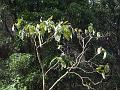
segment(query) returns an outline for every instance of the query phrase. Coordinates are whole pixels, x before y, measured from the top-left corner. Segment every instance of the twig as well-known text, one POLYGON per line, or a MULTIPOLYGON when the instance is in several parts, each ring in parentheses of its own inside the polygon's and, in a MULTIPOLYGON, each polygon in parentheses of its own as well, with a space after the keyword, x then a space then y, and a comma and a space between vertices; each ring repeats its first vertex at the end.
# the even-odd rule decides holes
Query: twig
POLYGON ((45 75, 47 75, 48 72, 55 67, 58 63, 58 62, 52 66, 46 71, 45 75))
POLYGON ((88 88, 89 89, 91 89, 96 90, 87 84, 85 84, 83 78, 86 78, 81 76, 77 73, 75 72, 68 72, 76 75, 81 79, 82 83, 82 85, 88 88))
POLYGON ((68 71, 64 74, 58 79, 57 80, 50 88, 49 90, 52 90, 57 83, 68 74, 68 71))

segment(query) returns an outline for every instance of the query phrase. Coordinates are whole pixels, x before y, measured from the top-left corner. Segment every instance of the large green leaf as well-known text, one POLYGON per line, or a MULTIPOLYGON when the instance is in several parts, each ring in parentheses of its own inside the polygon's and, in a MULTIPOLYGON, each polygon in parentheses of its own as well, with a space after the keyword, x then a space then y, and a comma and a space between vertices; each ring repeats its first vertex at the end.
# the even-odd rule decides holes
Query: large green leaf
POLYGON ((44 34, 47 29, 47 27, 45 23, 45 22, 41 22, 40 25, 40 29, 39 27, 41 35, 45 35, 44 34))
POLYGON ((72 32, 70 30, 68 25, 63 25, 63 30, 64 30, 63 34, 65 39, 67 39, 69 41, 72 37, 72 32))

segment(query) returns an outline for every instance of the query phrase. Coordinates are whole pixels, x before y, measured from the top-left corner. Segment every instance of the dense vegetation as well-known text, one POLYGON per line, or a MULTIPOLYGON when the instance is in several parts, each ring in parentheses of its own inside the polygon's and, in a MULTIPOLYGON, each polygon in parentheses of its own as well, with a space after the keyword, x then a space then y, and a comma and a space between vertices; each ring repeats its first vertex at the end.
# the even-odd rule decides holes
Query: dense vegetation
POLYGON ((0 90, 120 90, 120 29, 120 0, 0 0, 0 90))

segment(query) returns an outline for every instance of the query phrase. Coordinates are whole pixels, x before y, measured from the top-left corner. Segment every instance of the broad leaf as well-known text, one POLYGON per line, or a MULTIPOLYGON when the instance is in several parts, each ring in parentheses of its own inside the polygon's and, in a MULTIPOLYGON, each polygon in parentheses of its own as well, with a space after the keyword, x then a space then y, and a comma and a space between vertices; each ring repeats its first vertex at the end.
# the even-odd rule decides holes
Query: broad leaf
POLYGON ((63 34, 66 40, 67 38, 68 42, 72 37, 72 33, 69 28, 68 25, 63 25, 63 30, 64 30, 63 34))

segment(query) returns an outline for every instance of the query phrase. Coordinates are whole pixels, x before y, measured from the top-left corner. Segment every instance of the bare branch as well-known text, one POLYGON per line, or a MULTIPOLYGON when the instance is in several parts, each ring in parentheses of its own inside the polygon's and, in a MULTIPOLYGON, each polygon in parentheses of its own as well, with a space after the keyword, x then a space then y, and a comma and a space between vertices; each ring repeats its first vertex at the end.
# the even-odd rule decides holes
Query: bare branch
MULTIPOLYGON (((81 80, 82 81, 82 85, 88 88, 88 89, 96 90, 87 84, 85 84, 83 78, 85 78, 85 77, 80 76, 78 73, 75 72, 68 72, 77 75, 81 80)), ((86 77, 86 78, 88 78, 86 77)))
POLYGON ((52 90, 56 84, 68 74, 68 71, 64 74, 58 79, 57 80, 50 88, 49 90, 52 90))
POLYGON ((55 67, 58 63, 58 62, 52 66, 46 71, 45 75, 47 75, 48 72, 55 67))

